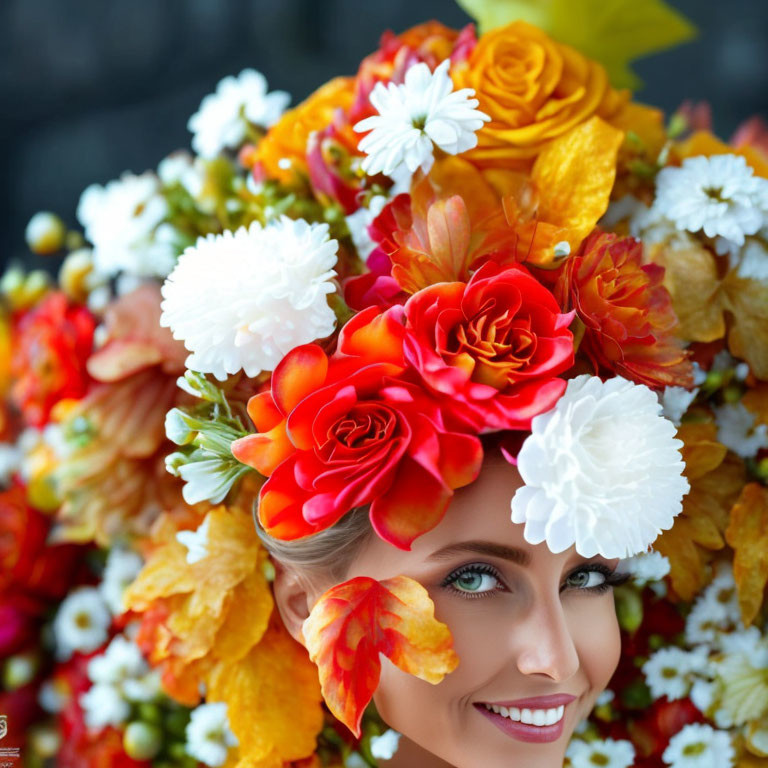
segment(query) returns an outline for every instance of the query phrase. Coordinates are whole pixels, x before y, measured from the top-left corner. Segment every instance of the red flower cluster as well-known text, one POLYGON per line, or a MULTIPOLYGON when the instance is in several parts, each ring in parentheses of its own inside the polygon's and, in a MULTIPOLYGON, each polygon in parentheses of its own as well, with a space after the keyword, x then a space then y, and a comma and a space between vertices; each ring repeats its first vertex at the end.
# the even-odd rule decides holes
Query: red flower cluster
POLYGON ((305 345, 290 352, 273 373, 271 390, 252 397, 248 411, 259 432, 232 443, 235 457, 269 477, 261 492, 259 514, 266 531, 280 539, 296 539, 330 527, 351 509, 369 504, 371 523, 381 538, 407 550, 414 538, 433 528, 442 519, 454 490, 475 480, 483 456, 477 434, 498 429, 528 429, 532 417, 552 407, 566 385, 557 375, 573 365, 573 339, 567 327, 571 317, 561 314, 554 297, 519 264, 505 269, 489 262, 468 281, 438 284, 417 293, 404 305, 384 311, 372 306, 352 318, 341 331, 336 352, 329 357, 318 345, 305 345))
POLYGON ((79 399, 85 394, 89 381, 86 369, 86 361, 92 349, 95 319, 85 307, 70 305, 64 294, 56 292, 46 297, 38 306, 20 316, 16 324, 11 365, 11 373, 14 380, 12 399, 21 410, 28 424, 39 427, 46 423, 55 404, 65 398, 79 399))

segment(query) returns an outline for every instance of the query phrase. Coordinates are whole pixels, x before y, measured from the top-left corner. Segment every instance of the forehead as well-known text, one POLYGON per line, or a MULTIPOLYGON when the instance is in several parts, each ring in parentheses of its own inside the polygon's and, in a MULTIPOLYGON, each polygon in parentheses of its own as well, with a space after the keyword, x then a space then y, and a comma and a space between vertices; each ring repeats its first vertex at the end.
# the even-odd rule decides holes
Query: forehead
POLYGON ((476 481, 456 492, 442 521, 432 530, 416 539, 412 547, 413 552, 424 556, 444 546, 470 540, 485 540, 517 547, 530 547, 523 538, 523 525, 511 523, 511 500, 516 489, 523 484, 517 469, 497 454, 486 455, 481 472, 476 481))

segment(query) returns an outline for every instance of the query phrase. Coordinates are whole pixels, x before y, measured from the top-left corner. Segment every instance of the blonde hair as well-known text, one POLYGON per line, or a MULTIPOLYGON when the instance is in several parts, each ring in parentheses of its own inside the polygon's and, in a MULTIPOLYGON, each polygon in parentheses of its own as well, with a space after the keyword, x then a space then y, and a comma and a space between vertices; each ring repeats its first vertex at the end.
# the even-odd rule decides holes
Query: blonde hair
POLYGON ((343 581, 350 565, 360 549, 374 532, 369 519, 369 505, 356 508, 346 514, 333 526, 304 538, 286 541, 274 538, 262 527, 254 504, 254 518, 256 531, 263 545, 272 557, 285 566, 305 572, 308 576, 322 580, 343 581))

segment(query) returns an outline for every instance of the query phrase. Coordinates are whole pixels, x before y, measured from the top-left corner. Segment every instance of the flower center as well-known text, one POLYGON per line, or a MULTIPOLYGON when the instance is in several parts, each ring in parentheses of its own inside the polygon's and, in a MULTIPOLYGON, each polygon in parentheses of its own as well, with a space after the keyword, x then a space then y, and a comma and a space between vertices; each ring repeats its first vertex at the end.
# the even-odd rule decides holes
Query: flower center
POLYGON ((696 756, 704 753, 707 751, 708 745, 703 742, 696 742, 685 746, 682 751, 684 755, 689 756, 696 756))

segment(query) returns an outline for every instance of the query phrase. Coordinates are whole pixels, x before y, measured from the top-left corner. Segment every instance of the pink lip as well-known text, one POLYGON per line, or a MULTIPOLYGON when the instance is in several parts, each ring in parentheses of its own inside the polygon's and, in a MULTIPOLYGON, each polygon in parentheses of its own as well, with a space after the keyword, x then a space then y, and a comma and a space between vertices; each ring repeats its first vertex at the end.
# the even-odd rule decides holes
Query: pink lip
POLYGON ((552 695, 542 696, 510 701, 498 701, 483 702, 488 704, 497 706, 514 707, 521 709, 525 708, 534 709, 546 709, 568 704, 577 698, 576 696, 567 694, 554 694, 552 695))

